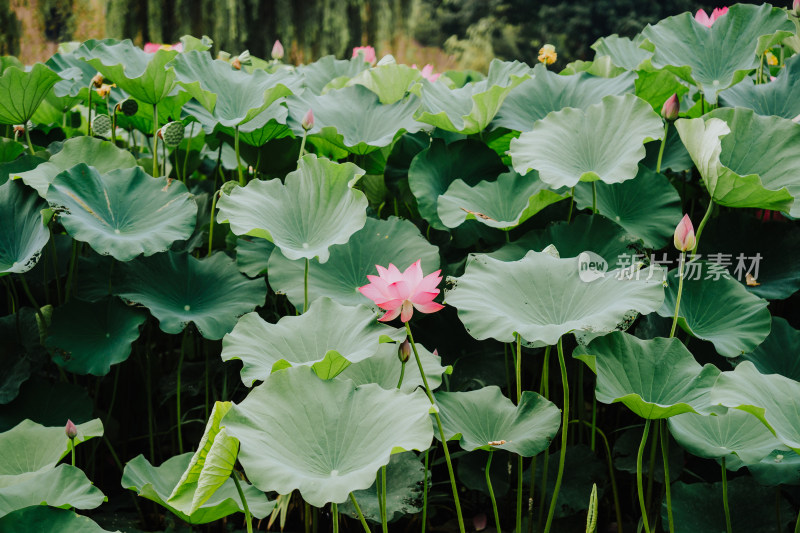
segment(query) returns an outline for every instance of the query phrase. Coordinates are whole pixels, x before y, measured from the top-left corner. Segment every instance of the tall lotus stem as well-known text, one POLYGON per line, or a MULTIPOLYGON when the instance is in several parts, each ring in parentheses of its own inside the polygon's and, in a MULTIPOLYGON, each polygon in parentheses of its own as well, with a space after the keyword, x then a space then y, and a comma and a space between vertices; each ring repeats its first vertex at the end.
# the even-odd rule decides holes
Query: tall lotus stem
POLYGON ((491 481, 490 472, 491 463, 493 455, 494 450, 490 449, 488 457, 487 462, 485 469, 485 477, 493 509, 494 516, 496 525, 496 529, 497 533, 501 533, 501 529, 499 515, 496 500, 493 489, 491 481))
POLYGON ((721 462, 722 479, 723 503, 726 523, 726 527, 727 533, 732 533, 731 521, 728 500, 728 494, 726 466, 726 460, 723 455, 721 462))
MULTIPOLYGON (((565 360, 563 350, 563 343, 561 338, 559 338, 557 348, 562 381, 564 400, 564 404, 562 414, 562 423, 561 428, 562 436, 558 470, 552 498, 544 531, 544 533, 549 533, 554 516, 555 509, 564 471, 568 432, 569 410, 569 386, 565 360)), ((547 477, 542 477, 545 481, 547 477)))
POLYGON ((674 337, 676 329, 680 306, 683 286, 684 272, 685 257, 685 253, 681 252, 679 267, 679 282, 674 313, 673 320, 670 333, 670 338, 674 337))
POLYGON ((308 285, 309 262, 309 258, 305 258, 304 275, 304 297, 303 314, 307 311, 309 306, 308 285))
POLYGON ((355 495, 351 492, 349 496, 354 507, 356 511, 360 521, 364 529, 365 533, 372 533, 366 521, 359 505, 356 500, 355 495))
POLYGON ((28 148, 31 154, 34 155, 35 153, 30 137, 29 130, 27 123, 23 125, 23 126, 27 144, 28 144, 28 148))
POLYGON ((711 198, 706 212, 698 228, 696 233, 694 245, 692 249, 692 258, 696 255, 702 233, 704 228, 710 217, 713 210, 714 204, 713 198, 711 198))
POLYGON ((237 167, 239 182, 240 186, 245 186, 246 182, 243 174, 241 162, 240 158, 239 143, 239 126, 237 125, 234 130, 235 132, 234 139, 235 151, 236 155, 237 167))
MULTIPOLYGON (((517 487, 516 528, 518 532, 522 532, 522 500, 523 478, 523 459, 521 455, 518 455, 517 468, 518 466, 517 487)), ((519 406, 521 399, 522 388, 521 383, 521 335, 516 332, 516 347, 515 368, 516 390, 516 402, 519 406)))
POLYGON ((331 507, 333 527, 333 533, 339 533, 339 519, 338 506, 335 502, 331 502, 331 507))
POLYGON ((671 501, 671 487, 669 467, 669 434, 668 427, 665 423, 660 434, 662 455, 664 467, 665 496, 666 498, 669 533, 674 533, 674 525, 671 501))
POLYGON ((644 529, 645 533, 650 533, 650 530, 645 500, 643 490, 642 467, 642 462, 644 450, 647 440, 651 423, 651 419, 646 419, 643 434, 638 451, 636 464, 637 468, 637 490, 644 529))
POLYGON ((247 503, 246 498, 242 489, 236 472, 232 472, 231 476, 233 479, 244 510, 246 521, 247 533, 253 533, 252 522, 252 517, 247 503))
POLYGON ((153 144, 152 148, 153 164, 153 177, 157 177, 158 173, 158 159, 157 155, 158 133, 159 125, 157 103, 153 103, 153 144))

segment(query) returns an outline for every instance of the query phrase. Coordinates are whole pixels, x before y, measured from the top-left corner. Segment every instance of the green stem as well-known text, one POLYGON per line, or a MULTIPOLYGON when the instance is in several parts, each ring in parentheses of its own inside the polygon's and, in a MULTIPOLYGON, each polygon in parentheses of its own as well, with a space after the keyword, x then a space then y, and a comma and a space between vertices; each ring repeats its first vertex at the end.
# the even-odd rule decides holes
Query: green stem
POLYGON ((331 502, 331 507, 333 527, 333 533, 339 533, 339 524, 338 507, 336 503, 331 502))
POLYGON ((303 157, 304 153, 304 149, 306 144, 307 131, 304 130, 299 153, 298 164, 299 160, 303 157))
POLYGON ((310 504, 308 502, 304 502, 303 520, 304 520, 304 533, 310 533, 311 529, 311 516, 312 516, 310 504))
POLYGON ((308 287, 309 258, 305 258, 304 277, 304 297, 303 314, 307 311, 309 306, 308 287))
POLYGON ((683 286, 684 275, 685 253, 681 252, 680 258, 679 269, 679 282, 674 313, 673 320, 670 333, 670 338, 674 337, 676 329, 680 306, 683 286))
POLYGON ((26 122, 23 126, 29 151, 33 156, 35 153, 34 149, 30 138, 29 129, 26 122))
POLYGON ((18 276, 24 291, 29 300, 34 307, 35 311, 40 322, 40 328, 47 329, 47 323, 41 311, 41 309, 33 295, 25 279, 24 275, 20 274, 18 276))
POLYGON ((242 168, 240 157, 239 146, 239 129, 238 124, 235 128, 234 142, 236 155, 239 184, 244 187, 246 183, 243 173, 242 168))
POLYGON ((695 245, 692 251, 692 259, 696 255, 699 245, 701 236, 704 228, 710 217, 713 210, 714 204, 713 198, 711 198, 706 212, 704 216, 699 225, 695 235, 695 245))
POLYGON ((726 466, 726 460, 724 455, 721 460, 722 478, 723 503, 726 523, 726 527, 727 533, 732 533, 730 514, 728 502, 728 494, 726 466))
MULTIPOLYGON (((660 424, 660 421, 657 421, 653 429, 652 442, 651 446, 647 480, 646 501, 648 512, 652 509, 652 500, 656 453, 658 448, 660 424)), ((654 530, 656 527, 655 522, 654 524, 654 530)))
POLYGON ((49 243, 51 247, 51 252, 54 270, 54 278, 56 287, 57 297, 59 305, 63 304, 63 299, 60 279, 58 270, 58 258, 57 249, 55 243, 55 236, 53 232, 52 225, 50 225, 49 230, 50 236, 49 243))
POLYGON ((183 171, 182 176, 182 180, 185 185, 186 177, 186 170, 188 165, 188 161, 190 150, 192 144, 194 127, 195 123, 192 121, 190 129, 190 135, 187 144, 186 152, 185 152, 183 165, 182 169, 183 171))
POLYGON ((570 223, 574 206, 574 199, 575 187, 572 187, 571 192, 569 208, 567 220, 568 225, 570 223))
MULTIPOLYGON (((434 409, 433 414, 437 424, 448 469, 453 496, 456 510, 460 533, 465 533, 465 529, 455 477, 451 459, 448 449, 446 438, 438 411, 438 409, 434 409)), ((407 335, 413 351, 424 386, 425 391, 431 404, 435 407, 435 401, 428 383, 409 324, 407 321, 405 324, 407 335)))
POLYGON ((252 522, 252 518, 246 498, 239 482, 237 473, 235 471, 230 474, 233 479, 244 510, 247 528, 247 533, 253 533, 252 522))
POLYGON ((593 214, 597 214, 597 194, 596 181, 592 181, 592 210, 593 214))
POLYGON ((662 140, 658 155, 656 169, 656 173, 660 173, 663 155, 664 154, 665 146, 667 142, 667 136, 669 128, 669 121, 665 121, 664 136, 663 140, 662 140))
POLYGON ((157 177, 158 173, 158 159, 157 155, 158 133, 158 123, 159 125, 157 105, 155 102, 153 105, 153 144, 152 148, 153 164, 153 177, 157 177))
POLYGON ((490 467, 494 451, 492 448, 489 452, 487 462, 485 469, 485 477, 493 509, 494 516, 496 525, 496 529, 497 533, 501 533, 501 529, 499 515, 496 500, 493 489, 490 476, 490 467))
MULTIPOLYGON (((523 458, 519 454, 517 464, 518 473, 517 478, 517 491, 516 514, 516 532, 522 532, 522 503, 523 481, 523 458)), ((521 385, 521 335, 516 333, 515 377, 516 383, 516 402, 518 406, 521 401, 522 386, 521 385)))
POLYGON ((216 206, 216 202, 219 195, 221 191, 215 191, 213 195, 211 209, 209 229, 208 250, 208 257, 212 254, 213 243, 214 223, 216 206))
POLYGON ((558 495, 560 488, 564 470, 568 432, 569 408, 569 386, 565 360, 563 350, 563 343, 561 338, 559 338, 557 348, 563 388, 564 404, 562 414, 562 425, 561 429, 562 435, 558 470, 544 533, 549 533, 554 516, 558 495))
POLYGON ((403 382, 405 369, 406 363, 404 360, 402 363, 401 361, 401 371, 397 386, 395 388, 400 389, 403 382))
POLYGON ((189 334, 189 328, 188 326, 184 329, 184 333, 181 340, 180 352, 177 369, 176 382, 176 402, 177 424, 177 436, 179 453, 183 453, 182 427, 181 406, 181 371, 184 358, 186 340, 189 334))
POLYGON ((87 131, 87 136, 92 137, 91 121, 92 123, 92 97, 94 92, 93 88, 93 84, 90 84, 89 89, 88 98, 87 131))
POLYGON ((356 511, 360 521, 364 529, 365 533, 372 533, 364 517, 360 507, 356 500, 355 495, 351 492, 349 495, 351 501, 356 511))
POLYGON ((421 533, 425 533, 426 527, 427 513, 428 491, 428 478, 429 456, 429 449, 426 449, 424 453, 424 473, 423 494, 423 498, 422 521, 421 533))
POLYGON ((701 115, 704 115, 705 113, 705 102, 704 95, 701 91, 700 95, 701 111, 701 115))
POLYGON ((650 528, 647 513, 646 505, 643 491, 642 464, 643 455, 651 423, 651 419, 646 419, 643 434, 637 454, 637 489, 640 507, 643 523, 645 533, 650 533, 650 528))
POLYGON ((674 526, 671 499, 671 487, 669 465, 669 434, 668 427, 665 423, 660 434, 662 455, 664 466, 664 475, 668 522, 669 532, 674 533, 674 526))
POLYGON ((112 142, 116 147, 117 143, 116 135, 117 113, 117 107, 115 106, 113 107, 112 120, 112 126, 111 130, 112 138, 112 142))
POLYGON ((381 524, 383 533, 388 533, 388 521, 386 507, 386 467, 385 465, 381 467, 379 477, 380 481, 379 504, 379 509, 381 520, 381 524))
POLYGON ((75 445, 74 438, 70 438, 71 460, 71 466, 75 467, 76 462, 75 457, 75 445))

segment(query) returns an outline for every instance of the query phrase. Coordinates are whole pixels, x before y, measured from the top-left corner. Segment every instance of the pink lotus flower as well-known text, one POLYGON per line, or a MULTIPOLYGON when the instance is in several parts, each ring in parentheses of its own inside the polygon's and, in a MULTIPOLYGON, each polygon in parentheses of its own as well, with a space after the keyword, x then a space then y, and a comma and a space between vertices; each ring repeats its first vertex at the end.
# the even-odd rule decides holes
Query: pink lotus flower
POLYGON ((694 249, 696 242, 695 232, 691 221, 687 213, 679 223, 676 228, 674 235, 674 246, 680 251, 685 252, 694 249))
POLYGON ((701 24, 705 26, 710 28, 717 19, 728 12, 728 7, 724 7, 722 8, 715 8, 710 16, 702 9, 698 10, 695 16, 695 20, 701 24))
MULTIPOLYGON (((430 64, 426 64, 421 70, 421 75, 426 79, 431 82, 435 82, 441 75, 441 73, 434 73, 433 70, 434 66, 430 64)), ((417 64, 412 64, 412 68, 418 69, 417 64)))
POLYGON ((423 277, 421 266, 421 260, 417 260, 402 273, 391 263, 388 268, 376 265, 379 276, 368 275, 369 284, 358 288, 361 293, 372 300, 379 307, 387 311, 379 320, 385 322, 394 320, 399 314, 402 322, 407 322, 411 319, 414 308, 423 313, 431 313, 441 310, 444 306, 432 301, 440 292, 437 286, 441 281, 440 270, 423 277))
POLYGON ((174 50, 179 52, 183 52, 183 43, 180 42, 172 45, 167 44, 151 43, 149 42, 144 45, 144 52, 149 53, 154 53, 160 50, 174 50))
POLYGON ((355 58, 361 53, 363 60, 373 65, 376 63, 376 53, 374 48, 370 46, 365 46, 361 47, 354 47, 352 57, 355 58))

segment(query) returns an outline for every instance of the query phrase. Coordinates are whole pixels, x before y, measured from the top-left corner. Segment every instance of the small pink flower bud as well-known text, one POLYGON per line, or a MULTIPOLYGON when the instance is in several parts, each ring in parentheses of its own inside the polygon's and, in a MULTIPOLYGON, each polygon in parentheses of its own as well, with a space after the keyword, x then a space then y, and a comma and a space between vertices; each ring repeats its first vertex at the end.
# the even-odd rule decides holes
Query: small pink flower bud
POLYGON ((680 251, 685 252, 694 249, 696 242, 694 228, 688 214, 685 215, 677 226, 674 235, 674 246, 680 251))
POLYGON ((76 439, 78 432, 77 428, 72 421, 68 419, 65 428, 65 432, 67 437, 71 440, 76 439))
POLYGON ((271 57, 275 60, 279 60, 283 59, 285 53, 284 48, 280 41, 276 40, 273 46, 271 53, 271 57))
POLYGON ((410 359, 411 351, 411 346, 407 338, 398 346, 398 357, 402 363, 406 363, 410 359))
POLYGON ((680 109, 680 103, 677 94, 673 94, 663 105, 661 113, 664 119, 668 121, 673 121, 677 119, 679 115, 680 109))
POLYGON ((796 17, 800 17, 800 0, 794 0, 792 5, 792 9, 793 13, 796 17))
POLYGON ((301 122, 301 126, 306 132, 314 127, 314 119, 313 110, 309 109, 307 113, 304 116, 301 122))

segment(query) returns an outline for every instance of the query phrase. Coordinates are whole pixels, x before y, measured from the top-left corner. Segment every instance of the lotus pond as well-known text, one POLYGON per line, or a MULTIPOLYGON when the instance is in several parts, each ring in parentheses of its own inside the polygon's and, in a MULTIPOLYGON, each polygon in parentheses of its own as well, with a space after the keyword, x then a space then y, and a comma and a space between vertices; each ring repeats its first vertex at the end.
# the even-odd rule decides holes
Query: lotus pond
POLYGON ((287 65, 278 44, 271 59, 211 52, 211 39, 185 36, 179 45, 144 51, 128 41, 101 40, 64 44, 47 62, 25 67, 12 57, 0 57, 0 363, 0 532, 191 531, 434 531, 764 533, 800 532, 800 227, 800 5, 793 8, 748 5, 663 19, 631 39, 612 35, 595 42, 596 57, 557 68, 557 50, 545 45, 537 65, 495 60, 487 73, 417 69, 360 48, 350 60, 326 57, 306 66, 287 65))

